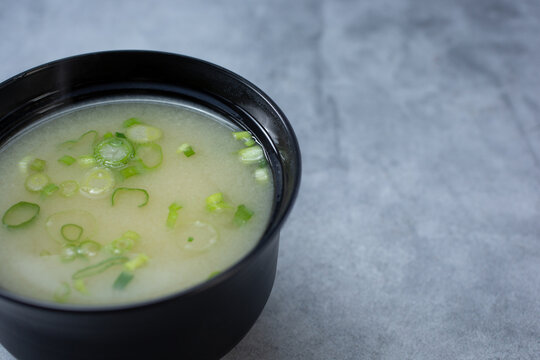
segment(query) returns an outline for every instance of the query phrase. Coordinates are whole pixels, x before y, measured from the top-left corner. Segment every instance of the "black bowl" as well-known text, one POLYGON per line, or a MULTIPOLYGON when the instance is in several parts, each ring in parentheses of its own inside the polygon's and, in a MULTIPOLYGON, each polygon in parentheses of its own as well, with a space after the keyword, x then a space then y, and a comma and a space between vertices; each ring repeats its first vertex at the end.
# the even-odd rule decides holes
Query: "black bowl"
POLYGON ((224 115, 239 126, 252 132, 267 151, 274 176, 275 194, 271 218, 263 235, 255 248, 238 263, 210 280, 190 289, 148 301, 116 306, 73 306, 48 303, 16 295, 0 288, 0 342, 18 359, 107 359, 138 358, 211 359, 223 356, 238 343, 254 323, 265 305, 274 282, 278 253, 279 231, 290 211, 298 191, 301 171, 299 147, 294 133, 286 117, 269 97, 251 83, 230 71, 204 61, 175 54, 146 51, 113 51, 81 55, 52 62, 27 71, 0 84, 0 146, 31 124, 48 115, 80 103, 118 96, 156 96, 194 102, 224 115))

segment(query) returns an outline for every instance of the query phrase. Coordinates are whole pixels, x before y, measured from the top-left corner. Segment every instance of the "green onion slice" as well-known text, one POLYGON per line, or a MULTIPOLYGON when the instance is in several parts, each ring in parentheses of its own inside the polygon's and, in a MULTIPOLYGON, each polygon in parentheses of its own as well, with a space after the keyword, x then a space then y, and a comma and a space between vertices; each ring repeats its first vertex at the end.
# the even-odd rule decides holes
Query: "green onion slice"
POLYGON ((69 284, 66 282, 62 282, 53 295, 53 298, 56 302, 63 303, 67 301, 71 293, 71 289, 69 284))
POLYGON ((152 142, 157 140, 162 137, 162 131, 159 129, 152 126, 140 124, 136 124, 127 128, 126 133, 127 138, 133 142, 138 144, 152 142))
POLYGON ((69 210, 56 213, 48 217, 45 224, 46 229, 50 237, 60 244, 64 244, 65 240, 62 234, 62 227, 67 224, 73 224, 78 226, 83 229, 80 239, 87 239, 93 237, 96 227, 96 220, 89 212, 82 210, 69 210))
POLYGON ((256 145, 242 149, 238 152, 239 159, 245 164, 252 164, 257 163, 261 160, 264 159, 264 153, 261 147, 257 145, 256 145))
POLYGON ((93 130, 91 130, 81 135, 78 139, 66 141, 66 142, 60 144, 61 147, 64 147, 69 149, 72 148, 79 143, 89 135, 92 136, 93 134, 92 142, 91 140, 91 145, 92 145, 97 141, 98 135, 97 131, 93 130))
POLYGON ((125 166, 134 155, 134 149, 132 144, 127 139, 119 137, 106 138, 94 147, 94 156, 98 164, 111 168, 120 168, 125 166))
POLYGON ((143 266, 149 261, 149 257, 145 254, 138 254, 136 257, 129 261, 124 264, 124 267, 126 270, 133 271, 143 266))
POLYGON ((208 277, 208 279, 210 279, 220 274, 222 272, 220 271, 215 271, 211 273, 208 277))
POLYGON ((95 241, 91 240, 86 240, 82 242, 81 243, 78 248, 78 254, 85 257, 92 257, 98 254, 101 248, 101 244, 95 241))
POLYGON ((140 239, 140 235, 134 231, 130 230, 127 230, 122 236, 122 237, 136 241, 140 239))
POLYGON ((40 172, 44 170, 46 165, 46 161, 41 159, 37 159, 37 158, 31 161, 29 166, 30 168, 30 169, 35 171, 40 172))
POLYGON ((124 233, 120 238, 114 240, 109 244, 106 247, 107 250, 114 255, 120 255, 128 251, 135 246, 136 242, 140 239, 140 235, 134 231, 129 230, 124 233))
POLYGON ((77 158, 77 162, 80 167, 84 168, 88 168, 93 167, 97 165, 97 162, 94 156, 92 155, 82 155, 77 158))
POLYGON ((69 242, 78 242, 80 239, 84 231, 82 227, 76 224, 63 224, 60 230, 61 235, 63 239, 69 242))
POLYGON ((184 143, 178 147, 177 151, 178 155, 180 153, 185 153, 183 154, 187 157, 189 157, 195 154, 195 152, 190 144, 186 143, 184 143))
POLYGON ((238 226, 242 226, 250 220, 254 213, 254 212, 245 206, 245 205, 242 204, 237 207, 236 213, 235 211, 233 222, 238 226))
POLYGON ((98 198, 106 196, 114 188, 115 182, 114 175, 109 169, 103 168, 93 168, 88 171, 85 175, 80 185, 80 190, 82 194, 88 197, 93 198, 98 198))
POLYGON ((28 176, 25 182, 25 188, 29 191, 34 192, 38 192, 42 191, 47 184, 49 184, 49 180, 48 176, 43 173, 35 173, 28 176))
POLYGON ((57 185, 53 183, 48 183, 41 191, 41 198, 43 199, 49 196, 50 196, 60 189, 57 185))
POLYGON ((77 182, 73 180, 68 180, 59 184, 60 192, 61 195, 65 197, 70 197, 76 194, 79 189, 79 186, 77 182))
POLYGON ((232 134, 235 140, 241 140, 247 148, 255 144, 255 142, 251 135, 248 131, 240 131, 236 132, 232 132, 232 134))
POLYGON ((133 176, 141 174, 144 172, 144 166, 140 163, 142 162, 137 162, 135 163, 139 165, 129 166, 127 167, 121 170, 120 171, 120 175, 124 178, 122 179, 126 179, 133 176))
POLYGON ((18 163, 18 167, 21 173, 25 175, 28 173, 28 169, 30 165, 30 164, 34 158, 31 156, 24 156, 18 163))
POLYGON ((206 198, 206 207, 208 211, 213 212, 220 212, 227 208, 228 208, 232 207, 224 201, 224 197, 222 193, 218 192, 211 195, 206 198))
POLYGON ((137 206, 140 207, 146 206, 149 200, 149 196, 148 192, 144 189, 138 188, 118 187, 120 188, 115 189, 113 193, 112 192, 111 202, 113 207, 115 204, 116 199, 118 196, 119 192, 137 192, 143 195, 144 200, 137 206))
POLYGON ((72 275, 72 278, 75 280, 95 275, 102 273, 110 267, 123 264, 129 260, 126 256, 115 256, 110 258, 109 258, 98 263, 84 268, 79 270, 72 275))
POLYGON ((136 152, 136 156, 141 162, 143 166, 147 169, 154 169, 161 165, 163 158, 162 150, 161 146, 155 143, 145 143, 147 144, 142 144, 137 147, 136 152))
POLYGON ((256 168, 254 172, 254 176, 257 181, 258 182, 262 184, 266 183, 268 182, 270 177, 268 168, 267 167, 264 167, 260 168, 256 168))
POLYGON ((15 204, 8 209, 3 215, 2 220, 3 225, 9 228, 19 228, 23 227, 27 225, 37 218, 39 214, 40 210, 40 206, 34 203, 22 201, 15 204))
POLYGON ((133 126, 134 125, 141 124, 143 123, 136 118, 129 118, 123 122, 123 127, 126 128, 133 126))
POLYGON ((68 166, 69 166, 76 162, 77 160, 73 157, 68 155, 64 155, 58 159, 58 162, 62 163, 68 166))
POLYGON ((79 292, 84 295, 88 295, 89 293, 86 287, 86 285, 83 279, 78 279, 73 282, 73 287, 79 292))
POLYGON ((135 244, 135 240, 134 240, 130 238, 121 237, 121 238, 116 239, 106 246, 107 251, 114 255, 121 255, 133 248, 135 244))
POLYGON ((63 247, 60 255, 60 259, 64 262, 69 262, 74 261, 78 254, 78 246, 76 245, 67 245, 63 247))
POLYGON ((116 131, 115 136, 119 138, 123 138, 126 139, 126 137, 124 133, 117 132, 116 131))
POLYGON ((117 290, 121 290, 125 288, 131 281, 134 277, 134 273, 127 271, 122 271, 116 279, 114 283, 113 284, 113 288, 117 290))
POLYGON ((169 207, 169 211, 168 216, 166 222, 167 227, 172 228, 170 229, 174 228, 178 217, 178 213, 177 213, 182 207, 182 206, 176 203, 172 203, 169 207))

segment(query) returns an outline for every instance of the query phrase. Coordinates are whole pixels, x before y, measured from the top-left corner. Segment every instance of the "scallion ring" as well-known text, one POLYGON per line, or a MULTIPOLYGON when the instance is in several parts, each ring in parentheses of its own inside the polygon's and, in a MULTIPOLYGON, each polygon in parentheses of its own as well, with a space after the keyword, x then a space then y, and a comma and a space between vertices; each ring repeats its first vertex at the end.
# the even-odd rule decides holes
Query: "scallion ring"
POLYGON ((144 199, 138 206, 138 207, 142 207, 146 205, 148 203, 149 199, 149 195, 147 191, 145 189, 137 188, 120 187, 120 188, 115 189, 112 194, 111 201, 112 205, 114 207, 116 198, 119 192, 138 192, 143 194, 144 198, 144 199))
POLYGON ((160 166, 163 160, 163 155, 161 146, 155 143, 147 143, 139 145, 136 149, 136 158, 138 158, 142 164, 146 169, 154 169, 160 166))
POLYGON ((70 224, 65 224, 61 226, 60 232, 63 239, 69 242, 78 242, 80 239, 84 231, 82 227, 76 224, 68 223, 70 224))
POLYGON ((98 263, 81 269, 73 274, 72 277, 75 280, 95 275, 102 273, 110 267, 123 264, 129 260, 126 256, 114 256, 98 263))
POLYGON ((95 146, 94 151, 94 156, 98 164, 111 168, 120 168, 125 166, 134 155, 134 149, 132 144, 126 138, 118 137, 111 137, 105 139, 95 146))
POLYGON ((10 207, 3 215, 2 220, 3 225, 9 228, 19 228, 23 227, 27 225, 37 218, 39 214, 40 210, 40 206, 34 203, 27 202, 21 201, 10 207))

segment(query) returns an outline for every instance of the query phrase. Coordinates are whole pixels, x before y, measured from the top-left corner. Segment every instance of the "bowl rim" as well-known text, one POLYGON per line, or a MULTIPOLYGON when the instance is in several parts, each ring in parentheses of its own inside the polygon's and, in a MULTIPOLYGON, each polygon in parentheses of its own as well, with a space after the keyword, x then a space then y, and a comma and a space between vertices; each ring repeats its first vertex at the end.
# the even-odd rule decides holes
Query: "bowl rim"
POLYGON ((287 201, 280 206, 285 209, 275 218, 277 207, 271 212, 271 218, 259 240, 256 246, 235 263, 215 276, 194 286, 157 297, 138 301, 107 305, 81 305, 56 303, 19 295, 8 290, 0 288, 0 299, 28 307, 56 312, 78 314, 121 312, 137 310, 154 306, 181 298, 187 298, 201 293, 224 282, 235 275, 250 262, 254 260, 256 253, 263 252, 270 243, 270 239, 277 235, 291 211, 299 191, 302 173, 301 153, 297 137, 289 121, 283 112, 278 106, 265 92, 249 81, 236 73, 221 66, 199 58, 171 52, 151 50, 131 49, 123 50, 109 50, 84 53, 70 56, 47 62, 24 71, 9 78, 0 83, 0 89, 20 80, 64 63, 97 56, 111 56, 124 54, 165 56, 174 57, 180 60, 195 62, 214 71, 220 72, 251 90, 270 107, 280 120, 286 131, 290 146, 293 150, 294 162, 297 166, 297 175, 294 179, 291 194, 287 201))

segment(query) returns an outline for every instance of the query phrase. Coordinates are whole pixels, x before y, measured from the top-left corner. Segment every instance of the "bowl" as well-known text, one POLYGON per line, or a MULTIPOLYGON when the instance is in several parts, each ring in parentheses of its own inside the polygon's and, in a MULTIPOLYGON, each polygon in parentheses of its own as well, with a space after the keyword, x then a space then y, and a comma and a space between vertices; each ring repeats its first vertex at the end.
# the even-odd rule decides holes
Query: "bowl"
POLYGON ((300 151, 293 129, 283 113, 269 97, 250 82, 226 69, 201 60, 176 54, 150 51, 111 51, 85 54, 54 61, 24 72, 0 84, 0 147, 10 139, 41 118, 78 104, 118 96, 128 97, 153 96, 192 102, 222 114, 240 127, 250 131, 267 151, 275 185, 272 215, 256 247, 233 266, 207 281, 189 289, 146 301, 122 305, 100 306, 78 306, 50 303, 21 296, 0 288, 0 342, 17 359, 136 359, 140 358, 209 359, 219 358, 232 349, 250 329, 260 314, 270 294, 275 277, 278 256, 279 232, 293 205, 299 188, 301 169, 300 151))

